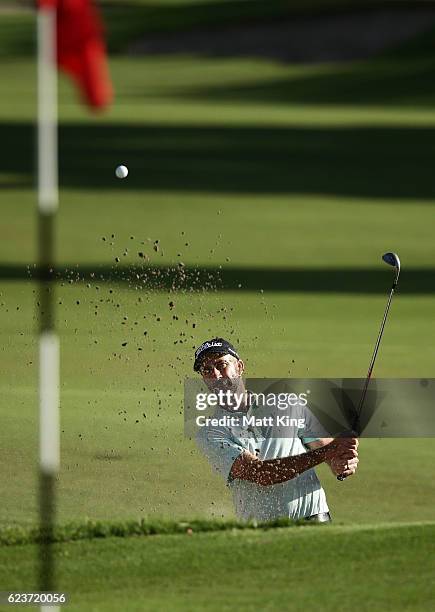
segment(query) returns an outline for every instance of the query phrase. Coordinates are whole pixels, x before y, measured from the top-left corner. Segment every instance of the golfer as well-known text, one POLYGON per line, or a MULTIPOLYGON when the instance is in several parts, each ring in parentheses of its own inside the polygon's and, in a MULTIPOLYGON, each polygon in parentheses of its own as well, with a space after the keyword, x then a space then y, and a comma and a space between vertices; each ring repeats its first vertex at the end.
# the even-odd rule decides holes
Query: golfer
MULTIPOLYGON (((318 465, 324 462, 328 463, 334 475, 351 476, 356 472, 358 461, 358 440, 352 437, 324 438, 304 437, 299 431, 292 437, 272 437, 272 428, 247 428, 232 426, 203 426, 198 429, 197 442, 213 467, 224 479, 232 492, 236 515, 243 520, 255 519, 265 521, 281 517, 327 522, 331 520, 325 494, 314 469, 318 465)), ((222 338, 214 338, 203 343, 195 352, 194 370, 200 373, 209 390, 216 393, 220 390, 241 394, 246 391, 243 380, 244 364, 233 345, 222 338)), ((235 414, 233 406, 218 405, 214 416, 235 414)), ((237 409, 239 414, 250 414, 254 408, 248 401, 237 409)))

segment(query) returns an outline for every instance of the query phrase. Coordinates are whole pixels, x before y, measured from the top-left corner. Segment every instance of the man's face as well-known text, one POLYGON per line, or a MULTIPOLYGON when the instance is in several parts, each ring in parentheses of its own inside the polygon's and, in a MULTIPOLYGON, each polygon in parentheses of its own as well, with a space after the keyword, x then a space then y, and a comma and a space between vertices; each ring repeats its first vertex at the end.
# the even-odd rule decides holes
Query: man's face
POLYGON ((203 359, 200 368, 200 372, 208 388, 213 391, 221 390, 229 390, 235 392, 239 385, 244 368, 244 365, 242 361, 229 354, 222 355, 216 354, 210 354, 203 359))

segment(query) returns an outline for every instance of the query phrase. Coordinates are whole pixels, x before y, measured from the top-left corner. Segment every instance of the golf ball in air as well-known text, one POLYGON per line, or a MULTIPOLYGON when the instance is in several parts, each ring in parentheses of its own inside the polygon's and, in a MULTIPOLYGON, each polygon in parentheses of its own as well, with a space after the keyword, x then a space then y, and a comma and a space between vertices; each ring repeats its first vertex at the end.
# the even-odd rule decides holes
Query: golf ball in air
POLYGON ((117 178, 122 179, 126 178, 128 174, 128 168, 124 165, 120 165, 116 167, 115 173, 117 178))

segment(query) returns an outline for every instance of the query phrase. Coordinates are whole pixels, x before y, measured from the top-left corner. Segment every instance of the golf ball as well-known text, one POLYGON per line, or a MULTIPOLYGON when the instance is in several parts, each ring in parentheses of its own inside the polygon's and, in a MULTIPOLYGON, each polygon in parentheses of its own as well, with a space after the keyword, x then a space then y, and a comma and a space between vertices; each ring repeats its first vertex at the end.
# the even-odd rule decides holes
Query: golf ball
POLYGON ((128 168, 124 165, 120 165, 116 167, 115 173, 117 178, 122 179, 126 178, 128 174, 128 168))

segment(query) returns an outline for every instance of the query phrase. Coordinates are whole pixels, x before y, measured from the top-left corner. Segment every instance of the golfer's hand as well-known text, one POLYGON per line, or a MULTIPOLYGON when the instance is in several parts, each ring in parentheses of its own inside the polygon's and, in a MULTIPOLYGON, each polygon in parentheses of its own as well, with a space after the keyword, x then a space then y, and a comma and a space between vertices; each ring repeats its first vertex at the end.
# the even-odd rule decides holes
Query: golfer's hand
POLYGON ((332 472, 336 475, 343 475, 347 477, 354 474, 357 468, 359 460, 358 455, 358 448, 359 442, 356 437, 341 437, 343 438, 338 438, 334 441, 336 449, 329 462, 332 472))
POLYGON ((339 475, 343 475, 347 477, 353 475, 356 471, 358 464, 359 460, 358 456, 355 456, 350 459, 346 459, 341 456, 336 456, 330 460, 329 464, 333 473, 337 476, 339 475))

